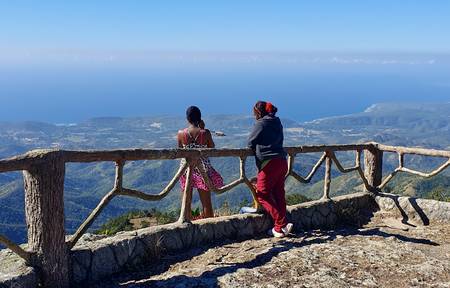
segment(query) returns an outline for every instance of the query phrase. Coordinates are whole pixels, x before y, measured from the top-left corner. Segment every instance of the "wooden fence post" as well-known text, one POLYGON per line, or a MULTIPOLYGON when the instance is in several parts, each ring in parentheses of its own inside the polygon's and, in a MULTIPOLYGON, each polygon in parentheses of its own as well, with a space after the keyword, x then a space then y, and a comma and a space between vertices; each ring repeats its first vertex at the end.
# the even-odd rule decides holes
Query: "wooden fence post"
POLYGON ((331 159, 327 152, 327 155, 325 161, 325 171, 324 184, 324 188, 323 193, 322 200, 329 200, 330 198, 329 193, 330 195, 331 176, 331 166, 332 164, 331 159))
POLYGON ((28 249, 32 254, 32 265, 38 268, 43 287, 69 287, 70 283, 68 250, 65 241, 64 214, 64 186, 65 164, 60 151, 42 152, 41 161, 30 166, 27 170, 23 172, 25 193, 25 209, 28 232, 28 249))
POLYGON ((382 175, 383 155, 383 151, 382 151, 375 147, 364 150, 364 173, 370 187, 371 192, 377 192, 377 188, 382 182, 382 175))

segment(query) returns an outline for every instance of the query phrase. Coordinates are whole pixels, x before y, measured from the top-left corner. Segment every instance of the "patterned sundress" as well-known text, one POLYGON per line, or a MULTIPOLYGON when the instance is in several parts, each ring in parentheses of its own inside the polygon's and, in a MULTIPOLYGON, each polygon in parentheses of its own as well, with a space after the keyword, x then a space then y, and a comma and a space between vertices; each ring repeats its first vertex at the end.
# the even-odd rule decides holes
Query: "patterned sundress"
MULTIPOLYGON (((205 130, 201 130, 194 139, 187 128, 183 130, 184 135, 183 148, 187 149, 194 148, 208 148, 204 140, 204 136, 205 130)), ((221 175, 214 169, 210 162, 209 158, 203 156, 200 160, 201 164, 208 175, 211 183, 215 188, 219 188, 223 186, 223 179, 221 175)), ((204 181, 198 168, 197 167, 193 169, 191 181, 192 188, 196 188, 202 190, 209 191, 208 187, 204 181)), ((184 191, 186 180, 186 172, 180 179, 181 189, 184 191)), ((180 165, 182 165, 185 163, 185 159, 182 159, 180 165)))

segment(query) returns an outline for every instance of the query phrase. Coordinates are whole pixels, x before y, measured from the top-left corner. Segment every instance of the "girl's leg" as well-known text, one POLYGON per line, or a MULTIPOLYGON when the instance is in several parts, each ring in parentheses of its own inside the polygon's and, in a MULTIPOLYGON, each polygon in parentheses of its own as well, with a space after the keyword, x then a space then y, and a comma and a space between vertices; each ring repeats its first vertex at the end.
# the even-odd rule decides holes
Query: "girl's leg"
POLYGON ((283 159, 273 159, 257 174, 257 193, 258 201, 271 216, 274 222, 275 231, 280 232, 283 227, 287 225, 286 214, 286 209, 284 183, 284 178, 287 171, 287 162, 283 159))
POLYGON ((273 196, 275 200, 280 216, 279 220, 275 224, 276 231, 277 229, 286 226, 287 222, 286 215, 286 209, 285 190, 284 185, 285 187, 285 175, 287 172, 287 162, 283 159, 274 159, 277 169, 278 173, 277 177, 278 179, 275 184, 273 190, 273 196))
POLYGON ((276 172, 277 171, 273 170, 271 161, 258 173, 257 178, 257 194, 258 202, 262 205, 266 212, 270 215, 273 220, 275 225, 274 227, 277 232, 281 232, 281 228, 278 224, 283 217, 279 210, 273 194, 274 185, 276 184, 273 177, 276 172))
POLYGON ((212 192, 199 189, 198 190, 199 194, 203 209, 203 213, 202 213, 204 218, 214 217, 214 215, 211 198, 211 193, 212 192))

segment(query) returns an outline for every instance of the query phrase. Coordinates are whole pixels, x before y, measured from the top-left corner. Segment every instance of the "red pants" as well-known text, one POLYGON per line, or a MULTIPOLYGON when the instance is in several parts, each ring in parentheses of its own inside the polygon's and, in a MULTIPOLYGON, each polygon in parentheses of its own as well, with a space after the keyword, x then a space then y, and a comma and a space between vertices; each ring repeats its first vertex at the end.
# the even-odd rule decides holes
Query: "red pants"
POLYGON ((256 186, 257 190, 257 199, 258 201, 270 215, 274 221, 274 227, 276 232, 281 232, 281 228, 287 226, 286 212, 285 189, 284 191, 285 176, 287 172, 287 161, 283 158, 276 158, 269 161, 257 175, 257 182, 256 186))

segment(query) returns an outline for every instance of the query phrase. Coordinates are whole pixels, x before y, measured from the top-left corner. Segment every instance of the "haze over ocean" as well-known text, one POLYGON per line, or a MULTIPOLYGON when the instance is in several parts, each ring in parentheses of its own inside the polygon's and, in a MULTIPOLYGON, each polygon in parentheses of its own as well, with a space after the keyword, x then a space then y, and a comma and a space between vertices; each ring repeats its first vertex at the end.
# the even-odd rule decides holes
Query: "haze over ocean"
POLYGON ((79 1, 73 2, 20 0, 12 2, 0 0, 0 121, 36 120, 57 123, 78 122, 92 117, 113 116, 183 115, 186 106, 193 104, 200 106, 206 114, 235 114, 250 113, 253 103, 259 99, 271 100, 279 106, 281 115, 300 121, 357 112, 376 102, 423 102, 450 101, 450 40, 448 36, 450 1, 355 1, 285 1, 282 6, 276 1, 225 1, 221 2, 153 1, 79 1))
MULTIPOLYGON (((119 116, 183 115, 185 108, 192 104, 200 106, 205 114, 233 114, 250 113, 253 103, 258 99, 269 99, 278 105, 283 116, 300 121, 305 121, 323 117, 359 112, 376 102, 425 102, 450 101, 450 67, 448 58, 441 56, 411 56, 405 60, 396 60, 395 55, 367 56, 321 56, 326 63, 268 63, 260 59, 260 62, 222 64, 218 62, 157 65, 139 65, 135 66, 107 63, 103 66, 54 67, 11 67, 7 70, 0 69, 0 96, 2 103, 0 121, 13 121, 34 120, 58 123, 78 122, 92 117, 119 116), (349 63, 357 61, 362 63, 349 63)), ((310 61, 320 61, 309 56, 310 61)))

